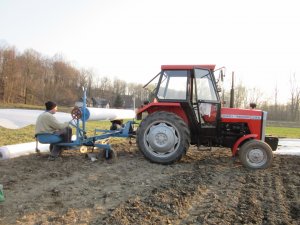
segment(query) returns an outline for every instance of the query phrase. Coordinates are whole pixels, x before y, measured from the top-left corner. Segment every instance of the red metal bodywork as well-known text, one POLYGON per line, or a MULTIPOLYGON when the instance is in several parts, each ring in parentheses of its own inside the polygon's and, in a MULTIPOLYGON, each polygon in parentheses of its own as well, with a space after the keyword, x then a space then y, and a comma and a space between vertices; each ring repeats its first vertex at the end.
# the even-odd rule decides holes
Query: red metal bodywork
POLYGON ((245 109, 231 108, 222 108, 221 111, 221 122, 224 123, 245 123, 247 124, 249 129, 250 129, 250 134, 248 134, 239 138, 232 147, 232 155, 235 156, 238 148, 245 140, 252 139, 261 139, 262 133, 262 126, 263 112, 260 110, 245 109))
POLYGON ((250 134, 243 136, 237 140, 231 149, 232 149, 232 155, 235 156, 238 148, 242 142, 243 143, 245 140, 252 139, 257 139, 257 134, 250 134))
MULTIPOLYGON (((258 138, 261 136, 261 129, 262 111, 260 110, 241 109, 233 108, 222 108, 221 111, 221 122, 226 123, 247 123, 252 134, 256 134, 258 138)), ((149 104, 144 106, 143 107, 138 109, 137 115, 138 115, 146 111, 150 114, 157 111, 165 111, 172 112, 178 115, 179 116, 188 124, 188 120, 187 116, 184 111, 181 107, 180 103, 158 102, 153 102, 149 104)))
POLYGON ((138 109, 137 114, 137 118, 141 113, 146 112, 147 112, 150 114, 157 111, 165 111, 174 113, 180 117, 188 124, 189 122, 187 117, 185 113, 180 104, 181 103, 156 102, 152 102, 138 109))
MULTIPOLYGON (((250 134, 245 135, 239 138, 232 147, 232 155, 235 155, 239 146, 246 140, 251 139, 260 139, 262 134, 261 135, 262 120, 263 114, 261 110, 240 109, 236 108, 221 108, 221 123, 243 123, 247 124, 250 130, 250 134)), ((180 103, 158 102, 153 102, 149 104, 142 107, 138 109, 137 116, 144 112, 148 112, 149 114, 153 113, 157 111, 164 111, 171 112, 176 114, 180 117, 188 124, 189 124, 188 118, 185 112, 181 107, 180 103)))
POLYGON ((260 139, 261 135, 261 131, 262 121, 263 114, 261 110, 240 109, 236 108, 222 108, 221 111, 221 122, 226 123, 247 123, 250 130, 251 134, 255 134, 257 135, 257 139, 260 139))
POLYGON ((195 68, 201 68, 210 70, 214 70, 215 69, 215 65, 211 64, 206 64, 202 65, 162 65, 161 68, 163 70, 193 70, 195 68))

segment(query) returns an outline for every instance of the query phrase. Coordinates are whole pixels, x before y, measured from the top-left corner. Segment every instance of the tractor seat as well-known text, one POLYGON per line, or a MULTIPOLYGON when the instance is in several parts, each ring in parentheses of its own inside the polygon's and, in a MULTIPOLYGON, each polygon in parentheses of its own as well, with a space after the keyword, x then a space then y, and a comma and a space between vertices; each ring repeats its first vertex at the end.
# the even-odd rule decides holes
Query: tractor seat
POLYGON ((37 134, 35 135, 37 140, 39 140, 37 141, 43 144, 55 144, 61 142, 62 142, 62 138, 57 134, 47 133, 40 133, 42 134, 37 134))
POLYGON ((216 105, 211 104, 209 103, 205 103, 205 106, 208 108, 200 109, 200 111, 202 118, 203 119, 205 123, 209 123, 210 124, 216 122, 217 114, 217 109, 216 105))

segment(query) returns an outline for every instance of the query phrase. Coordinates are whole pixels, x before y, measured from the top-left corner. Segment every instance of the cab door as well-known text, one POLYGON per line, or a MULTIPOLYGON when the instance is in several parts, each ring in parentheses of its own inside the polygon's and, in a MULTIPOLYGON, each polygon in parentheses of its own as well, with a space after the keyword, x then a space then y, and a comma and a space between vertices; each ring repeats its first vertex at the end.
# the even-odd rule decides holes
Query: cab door
POLYGON ((194 92, 195 96, 194 98, 196 102, 197 106, 198 121, 200 125, 201 129, 210 129, 211 131, 207 130, 207 134, 215 134, 215 129, 216 131, 218 119, 220 115, 220 105, 221 107, 219 96, 217 90, 216 83, 213 75, 210 70, 203 69, 199 68, 194 69, 195 88, 194 92))

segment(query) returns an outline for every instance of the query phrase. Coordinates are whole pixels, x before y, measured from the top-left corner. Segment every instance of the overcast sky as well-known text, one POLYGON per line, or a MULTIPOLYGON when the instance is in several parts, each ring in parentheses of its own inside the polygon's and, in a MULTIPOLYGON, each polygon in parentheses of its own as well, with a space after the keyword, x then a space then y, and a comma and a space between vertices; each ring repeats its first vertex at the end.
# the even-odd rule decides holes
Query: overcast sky
POLYGON ((227 80, 231 79, 230 74, 234 71, 237 78, 250 88, 256 87, 265 92, 264 96, 272 101, 270 97, 274 92, 276 83, 279 89, 279 98, 283 101, 289 99, 289 77, 295 73, 299 82, 300 66, 300 17, 298 1, 287 0, 283 1, 253 0, 249 1, 235 0, 148 0, 0 0, 0 44, 6 43, 11 46, 15 46, 20 51, 31 48, 46 56, 51 57, 58 53, 63 55, 65 59, 79 68, 93 69, 94 73, 100 77, 107 76, 115 77, 130 82, 145 83, 158 73, 162 64, 215 64, 219 67, 225 66, 227 70, 227 80))

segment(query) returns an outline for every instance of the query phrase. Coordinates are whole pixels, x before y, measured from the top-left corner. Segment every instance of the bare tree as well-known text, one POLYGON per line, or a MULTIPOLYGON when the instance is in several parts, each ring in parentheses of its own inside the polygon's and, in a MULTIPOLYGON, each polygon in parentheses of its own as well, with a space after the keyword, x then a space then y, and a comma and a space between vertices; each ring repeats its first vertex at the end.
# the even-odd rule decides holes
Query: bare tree
POLYGON ((29 103, 39 102, 43 95, 43 90, 41 90, 41 87, 43 87, 43 72, 44 70, 41 55, 37 52, 31 49, 28 50, 26 50, 23 54, 18 57, 18 61, 20 69, 21 76, 20 81, 21 82, 19 86, 20 88, 20 93, 22 97, 25 104, 29 103))
POLYGON ((296 77, 296 73, 294 73, 294 74, 290 76, 290 93, 291 95, 290 104, 291 120, 294 121, 298 121, 299 119, 299 113, 300 95, 300 88, 298 84, 297 78, 296 77))
POLYGON ((17 96, 16 91, 18 90, 18 86, 17 83, 19 74, 17 72, 17 63, 16 56, 17 54, 15 48, 7 48, 2 51, 1 67, 1 74, 0 76, 2 81, 3 93, 3 101, 9 103, 14 101, 14 97, 17 96))
POLYGON ((103 98, 109 100, 112 104, 113 100, 113 89, 111 80, 107 77, 102 77, 97 85, 97 90, 95 96, 103 98))
POLYGON ((247 101, 244 103, 246 103, 245 108, 249 107, 250 103, 255 103, 259 108, 262 105, 263 101, 262 102, 263 98, 263 93, 260 89, 256 88, 251 88, 253 89, 248 89, 247 101))
POLYGON ((248 95, 246 87, 241 83, 243 82, 239 82, 239 84, 235 87, 235 91, 234 102, 235 107, 240 108, 241 108, 245 107, 247 100, 247 93, 248 95))
POLYGON ((117 93, 121 95, 125 95, 126 93, 127 85, 125 81, 115 78, 113 84, 114 93, 117 93))
POLYGON ((276 118, 278 110, 278 94, 279 92, 277 82, 276 83, 274 91, 274 109, 275 113, 274 111, 275 117, 276 118))

